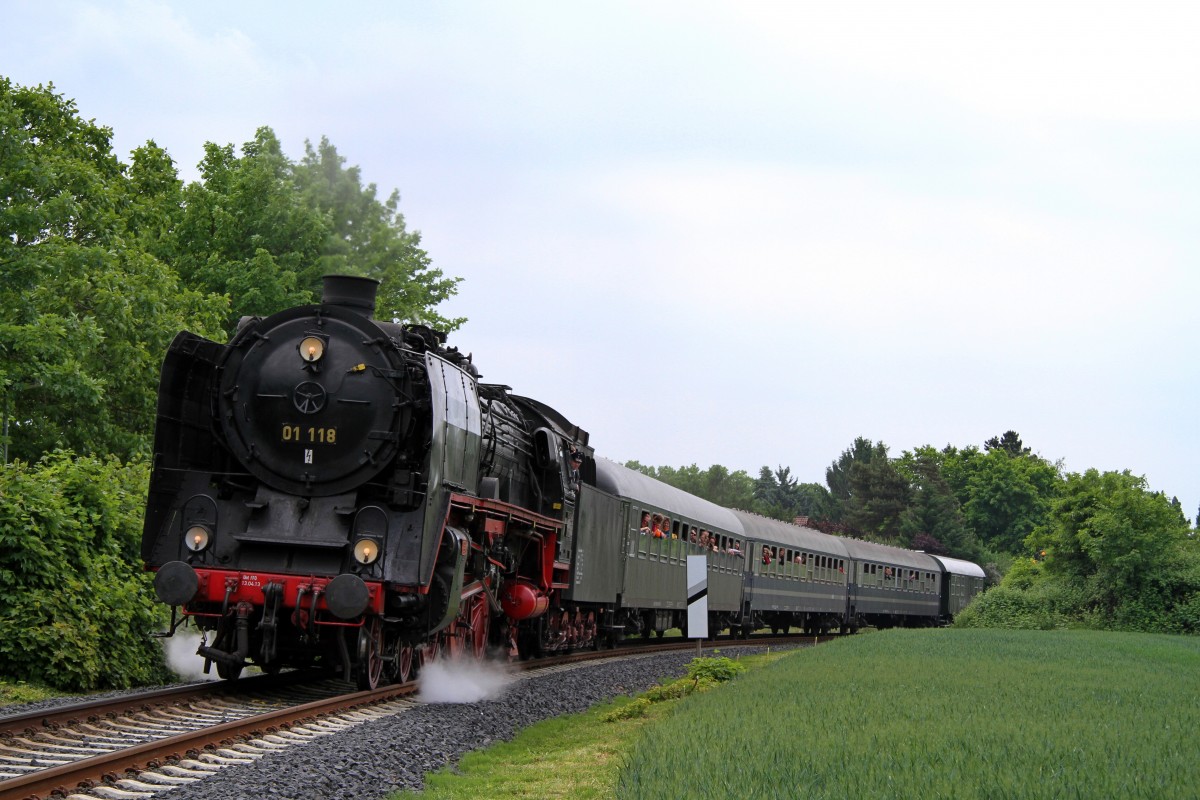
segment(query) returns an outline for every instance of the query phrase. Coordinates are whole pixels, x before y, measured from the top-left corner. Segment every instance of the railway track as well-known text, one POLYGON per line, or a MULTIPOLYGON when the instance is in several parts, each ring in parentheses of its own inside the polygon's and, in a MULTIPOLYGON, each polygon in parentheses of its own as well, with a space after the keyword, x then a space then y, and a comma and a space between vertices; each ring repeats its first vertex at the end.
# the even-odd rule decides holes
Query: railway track
MULTIPOLYGON (((0 800, 59 797, 71 800, 122 800, 153 797, 178 785, 195 782, 230 766, 249 763, 268 753, 333 734, 381 717, 400 713, 418 703, 416 682, 356 692, 346 682, 297 674, 276 677, 260 676, 229 683, 206 683, 60 707, 0 719, 0 800)), ((566 669, 583 662, 697 648, 694 641, 677 640, 597 652, 585 652, 515 664, 520 669, 539 672, 566 669)), ((754 644, 812 642, 814 637, 772 638, 754 644)), ((704 643, 708 647, 732 644, 718 641, 704 643)))

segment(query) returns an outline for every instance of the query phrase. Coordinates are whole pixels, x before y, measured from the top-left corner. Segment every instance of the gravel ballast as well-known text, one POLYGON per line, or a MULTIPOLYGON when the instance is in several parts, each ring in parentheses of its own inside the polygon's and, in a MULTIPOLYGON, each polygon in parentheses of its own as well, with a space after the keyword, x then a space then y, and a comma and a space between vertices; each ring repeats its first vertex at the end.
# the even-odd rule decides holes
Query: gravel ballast
MULTIPOLYGON (((217 775, 160 795, 168 800, 230 800, 234 798, 287 798, 291 800, 356 799, 382 798, 399 788, 421 789, 424 775, 458 761, 464 753, 510 739, 523 728, 547 718, 580 711, 621 694, 638 694, 663 679, 682 676, 695 654, 689 651, 613 661, 514 680, 496 698, 470 703, 444 703, 424 705, 264 757, 249 765, 226 768, 217 775)), ((722 650, 722 655, 734 656, 737 649, 722 650)))

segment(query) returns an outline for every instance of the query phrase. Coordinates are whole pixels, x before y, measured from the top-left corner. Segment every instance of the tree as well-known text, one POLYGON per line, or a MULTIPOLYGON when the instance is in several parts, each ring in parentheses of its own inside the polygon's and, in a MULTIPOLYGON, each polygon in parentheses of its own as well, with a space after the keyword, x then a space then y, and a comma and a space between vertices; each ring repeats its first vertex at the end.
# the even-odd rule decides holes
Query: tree
POLYGON ((844 451, 826 470, 826 483, 835 506, 834 515, 839 520, 843 519, 847 504, 853 493, 850 475, 852 467, 856 464, 865 464, 877 458, 887 458, 887 448, 881 442, 877 447, 871 440, 860 437, 856 437, 851 447, 844 451))
POLYGON ((1067 477, 1062 495, 1055 503, 1047 522, 1030 536, 1030 544, 1039 553, 1044 552, 1046 573, 1089 584, 1094 587, 1094 600, 1110 612, 1122 603, 1156 593, 1179 558, 1181 546, 1196 547, 1189 540, 1189 528, 1186 518, 1163 494, 1148 491, 1145 480, 1126 471, 1101 473, 1092 468, 1082 474, 1072 474, 1067 477))
POLYGON ((109 129, 79 119, 74 103, 53 92, 53 87, 22 88, 0 77, 0 198, 0 265, 6 278, 0 285, 0 391, 6 457, 32 461, 57 446, 83 453, 113 453, 125 458, 147 450, 154 417, 158 369, 171 337, 187 324, 200 333, 211 332, 222 301, 180 288, 173 272, 140 246, 137 229, 147 230, 158 222, 153 209, 138 205, 138 188, 112 153, 109 129))
POLYGON ((997 550, 1015 554, 1023 551, 1026 537, 1038 526, 1046 521, 1050 505, 1058 490, 1061 480, 1057 467, 1035 456, 1014 457, 1004 448, 992 450, 976 460, 967 483, 968 499, 963 508, 967 524, 984 544, 997 550))
POLYGON ((755 480, 754 497, 756 511, 770 517, 783 520, 789 519, 793 509, 797 504, 796 488, 799 481, 790 474, 790 468, 780 466, 773 471, 765 465, 760 469, 759 478, 755 480))
POLYGON ((1030 455, 1031 451, 1029 447, 1024 447, 1019 435, 1015 431, 1009 430, 999 437, 992 437, 985 442, 985 449, 989 452, 996 450, 1002 450, 1012 456, 1025 456, 1030 455))
POLYGON ((394 191, 384 203, 376 198, 377 187, 373 183, 363 186, 359 167, 344 167, 345 160, 327 138, 322 137, 317 148, 306 142, 304 158, 293 168, 295 181, 307 205, 324 214, 329 227, 317 263, 317 274, 355 274, 381 280, 381 287, 377 302, 380 317, 392 319, 419 321, 445 332, 456 330, 465 322, 464 318, 447 319, 434 312, 436 306, 457 292, 458 278, 445 278, 441 270, 432 268, 428 254, 420 246, 420 232, 407 230, 404 216, 399 213, 400 192, 394 191))
POLYGON ((850 497, 843 505, 843 521, 867 536, 897 539, 901 533, 901 521, 911 501, 911 490, 907 479, 887 457, 887 447, 881 442, 876 448, 876 455, 867 461, 859 461, 852 464, 848 472, 850 497))
POLYGON ((751 508, 753 501, 753 482, 744 470, 731 472, 723 466, 714 464, 707 470, 700 470, 696 464, 678 468, 645 466, 635 460, 626 462, 625 466, 726 508, 751 508))
POLYGON ((901 515, 900 534, 909 540, 912 547, 930 552, 978 561, 982 555, 978 540, 967 528, 959 503, 941 472, 942 454, 931 447, 923 447, 912 453, 904 453, 897 466, 910 478, 911 502, 901 515))
POLYGON ((290 164, 270 127, 259 128, 253 141, 244 144, 239 158, 231 145, 219 146, 208 142, 200 165, 202 181, 188 185, 184 191, 184 211, 173 237, 176 268, 186 284, 203 292, 228 295, 232 304, 226 326, 231 332, 240 316, 269 314, 294 305, 312 302, 320 279, 318 257, 329 228, 321 212, 307 204, 294 183, 290 164))

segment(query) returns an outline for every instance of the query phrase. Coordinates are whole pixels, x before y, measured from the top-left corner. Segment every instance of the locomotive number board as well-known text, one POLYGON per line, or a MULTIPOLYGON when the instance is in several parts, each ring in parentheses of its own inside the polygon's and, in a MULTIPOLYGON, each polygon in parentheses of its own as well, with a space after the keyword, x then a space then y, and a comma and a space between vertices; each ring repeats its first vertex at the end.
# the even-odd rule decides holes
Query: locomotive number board
POLYGON ((287 443, 314 444, 325 444, 332 445, 337 443, 337 427, 319 427, 283 424, 282 428, 281 441, 287 443))

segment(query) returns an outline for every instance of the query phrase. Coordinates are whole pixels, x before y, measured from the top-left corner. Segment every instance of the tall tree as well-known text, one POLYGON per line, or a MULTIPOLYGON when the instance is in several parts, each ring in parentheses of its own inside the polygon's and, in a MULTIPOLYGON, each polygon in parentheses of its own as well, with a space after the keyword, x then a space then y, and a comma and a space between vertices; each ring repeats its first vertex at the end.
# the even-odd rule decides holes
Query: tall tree
POLYGON ((726 508, 739 508, 748 510, 752 508, 754 482, 743 469, 731 473, 726 467, 714 464, 706 470, 700 470, 696 464, 685 467, 675 468, 667 466, 646 466, 635 460, 626 462, 625 466, 726 508))
POLYGON ((404 216, 399 212, 400 194, 395 190, 383 203, 376 198, 377 188, 374 183, 363 185, 358 166, 346 167, 345 160, 327 138, 323 137, 316 148, 306 141, 305 155, 293 170, 295 181, 307 204, 324 214, 329 226, 317 263, 318 274, 355 274, 378 279, 382 282, 378 303, 380 317, 420 321, 447 332, 457 329, 466 319, 441 317, 435 310, 436 306, 456 293, 459 279, 445 277, 441 270, 433 268, 428 254, 420 247, 421 233, 407 230, 404 216))
POLYGON ((1098 608, 1109 615, 1120 606, 1137 604, 1143 610, 1165 609, 1171 605, 1191 599, 1200 587, 1196 541, 1190 538, 1186 517, 1161 493, 1149 492, 1143 478, 1131 475, 1129 471, 1101 473, 1093 468, 1082 474, 1070 474, 1045 523, 1030 536, 1030 546, 1045 554, 1045 570, 1048 576, 1063 578, 1085 588, 1098 608))
POLYGON ((1001 450, 1007 453, 1011 456, 1025 456, 1030 455, 1032 449, 1024 446, 1019 435, 1015 431, 1009 430, 999 437, 992 437, 985 442, 985 449, 989 452, 996 450, 1001 450))
POLYGON ((877 458, 887 458, 887 449, 882 442, 877 446, 871 440, 861 437, 856 437, 851 447, 845 450, 826 470, 826 483, 835 505, 835 513, 840 521, 846 512, 846 507, 853 493, 850 475, 852 467, 856 464, 865 464, 877 458))
POLYGON ((874 449, 875 455, 868 460, 852 462, 848 474, 850 497, 843 504, 843 521, 865 535, 896 540, 901 534, 901 520, 910 503, 911 491, 907 477, 888 459, 886 446, 881 442, 874 449))
POLYGON ((984 544, 994 549, 1014 554, 1023 552, 1025 539, 1039 525, 1044 524, 1051 503, 1058 491, 1061 481, 1057 467, 1036 456, 1013 457, 1006 449, 998 448, 977 459, 967 481, 968 500, 963 506, 966 522, 984 544))
POLYGON ((212 331, 219 299, 180 289, 172 272, 140 246, 130 218, 142 229, 156 224, 153 211, 137 207, 138 191, 110 149, 111 130, 79 118, 76 106, 48 87, 24 88, 0 77, 0 266, 6 279, 0 283, 0 384, 0 429, 7 457, 32 461, 51 448, 62 447, 85 453, 113 453, 125 458, 146 450, 152 429, 159 362, 172 336, 187 322, 199 332, 212 331))
POLYGON ((184 191, 184 212, 174 235, 175 266, 186 283, 206 293, 227 294, 231 301, 231 312, 226 324, 231 328, 241 316, 269 314, 295 304, 312 302, 320 279, 319 255, 329 228, 324 214, 307 204, 293 180, 291 163, 284 155, 272 129, 263 127, 242 148, 242 156, 236 155, 232 145, 220 146, 208 142, 200 165, 202 181, 188 185, 184 191))
POLYGON ((981 552, 978 540, 967 528, 960 506, 941 470, 942 454, 931 447, 923 447, 912 453, 904 453, 898 466, 908 476, 912 493, 910 504, 901 515, 900 533, 915 548, 975 561, 980 559, 981 552))

